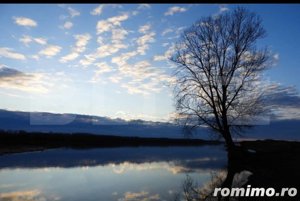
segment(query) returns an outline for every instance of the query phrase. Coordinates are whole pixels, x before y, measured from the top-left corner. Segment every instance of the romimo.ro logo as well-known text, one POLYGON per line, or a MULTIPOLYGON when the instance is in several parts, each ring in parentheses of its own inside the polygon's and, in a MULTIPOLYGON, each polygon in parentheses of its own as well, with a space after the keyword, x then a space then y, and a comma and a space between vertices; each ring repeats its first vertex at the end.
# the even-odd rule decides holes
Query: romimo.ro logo
POLYGON ((295 188, 282 188, 280 192, 275 192, 277 191, 273 188, 255 188, 250 186, 252 185, 247 185, 247 188, 215 188, 213 194, 213 196, 217 196, 221 195, 223 197, 229 197, 227 196, 234 197, 265 197, 263 196, 272 197, 281 197, 286 196, 293 197, 297 195, 297 189, 295 188))

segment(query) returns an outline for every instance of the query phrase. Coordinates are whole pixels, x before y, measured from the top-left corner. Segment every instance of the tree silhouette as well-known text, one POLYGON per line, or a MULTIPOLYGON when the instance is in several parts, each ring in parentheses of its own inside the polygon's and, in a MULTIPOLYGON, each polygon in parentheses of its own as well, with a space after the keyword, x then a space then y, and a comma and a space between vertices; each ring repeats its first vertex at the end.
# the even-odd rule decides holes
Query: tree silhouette
POLYGON ((270 57, 266 48, 262 49, 256 48, 256 43, 258 39, 265 37, 265 31, 262 26, 261 19, 255 14, 243 8, 239 7, 230 12, 223 13, 217 16, 206 17, 201 19, 184 31, 175 47, 175 51, 170 60, 177 65, 175 75, 177 80, 174 89, 178 119, 184 120, 185 125, 194 128, 202 125, 206 125, 215 131, 225 140, 228 150, 233 150, 235 145, 232 139, 232 134, 242 131, 245 127, 250 126, 253 122, 264 110, 262 98, 264 94, 260 84, 261 78, 260 74, 268 67, 270 57))

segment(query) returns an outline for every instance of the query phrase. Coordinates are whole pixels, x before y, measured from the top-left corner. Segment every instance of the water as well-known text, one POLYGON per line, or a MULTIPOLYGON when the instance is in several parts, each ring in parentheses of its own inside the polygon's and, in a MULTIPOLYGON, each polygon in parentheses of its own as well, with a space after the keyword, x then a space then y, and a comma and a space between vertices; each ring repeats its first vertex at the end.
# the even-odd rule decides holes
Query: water
POLYGON ((0 200, 32 200, 36 201, 55 200, 64 200, 69 201, 83 200, 87 201, 91 200, 104 201, 131 201, 142 200, 146 201, 167 200, 174 200, 175 194, 181 191, 182 183, 188 174, 200 184, 204 184, 210 180, 212 171, 217 171, 226 168, 226 153, 222 146, 202 146, 198 147, 149 147, 127 148, 108 148, 83 150, 61 149, 48 150, 43 152, 37 152, 14 154, 0 156, 0 200))

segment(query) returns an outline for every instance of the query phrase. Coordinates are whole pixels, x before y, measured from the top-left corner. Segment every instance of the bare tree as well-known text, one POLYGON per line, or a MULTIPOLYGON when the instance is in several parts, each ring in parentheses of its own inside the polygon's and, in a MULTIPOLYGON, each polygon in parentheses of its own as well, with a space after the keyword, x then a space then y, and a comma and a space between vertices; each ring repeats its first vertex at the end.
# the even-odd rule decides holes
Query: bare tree
POLYGON ((180 119, 184 119, 186 125, 194 127, 205 125, 211 128, 225 140, 228 150, 232 150, 235 146, 231 135, 245 126, 252 124, 254 119, 262 112, 264 108, 262 104, 263 91, 260 85, 261 72, 267 68, 269 59, 270 58, 267 49, 260 49, 256 48, 256 44, 257 40, 265 36, 265 31, 262 26, 261 19, 255 14, 243 8, 239 7, 232 11, 224 13, 217 16, 203 18, 184 31, 177 45, 174 53, 171 59, 177 66, 175 75, 177 79, 174 90, 176 103, 176 107, 180 119))

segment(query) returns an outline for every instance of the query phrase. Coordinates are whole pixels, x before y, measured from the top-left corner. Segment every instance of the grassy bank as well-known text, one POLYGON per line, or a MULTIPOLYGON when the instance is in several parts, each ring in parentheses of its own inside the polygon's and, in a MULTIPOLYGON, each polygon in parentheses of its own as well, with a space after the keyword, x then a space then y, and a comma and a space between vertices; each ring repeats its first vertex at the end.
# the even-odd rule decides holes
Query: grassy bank
POLYGON ((249 183, 253 186, 282 188, 285 187, 297 187, 299 192, 300 188, 300 142, 279 141, 269 140, 263 141, 252 141, 242 142, 241 145, 246 149, 255 150, 256 153, 250 154, 246 157, 240 160, 241 165, 250 170, 254 174, 250 178, 249 183))
POLYGON ((230 160, 227 169, 232 176, 245 170, 250 171, 252 175, 248 179, 247 183, 243 185, 245 189, 249 184, 253 188, 273 188, 280 193, 282 188, 295 188, 299 191, 296 197, 291 197, 287 196, 283 197, 266 197, 268 196, 260 197, 241 197, 237 200, 258 200, 262 201, 269 200, 300 200, 300 151, 300 142, 281 141, 269 140, 260 140, 256 141, 247 141, 241 142, 241 149, 234 159, 230 160))

